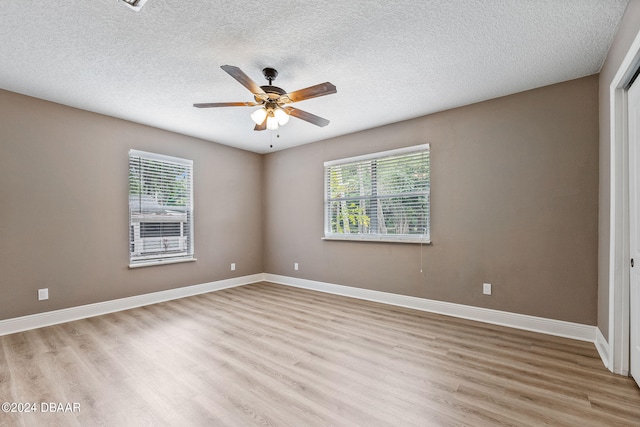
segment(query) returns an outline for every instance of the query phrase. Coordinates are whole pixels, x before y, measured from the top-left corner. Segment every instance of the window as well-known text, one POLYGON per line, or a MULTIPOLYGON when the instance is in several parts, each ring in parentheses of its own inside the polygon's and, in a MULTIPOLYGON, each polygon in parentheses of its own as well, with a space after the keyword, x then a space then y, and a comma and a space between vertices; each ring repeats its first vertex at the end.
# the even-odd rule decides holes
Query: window
POLYGON ((325 162, 325 239, 339 239, 430 243, 430 157, 429 144, 422 145, 351 158, 325 162))
POLYGON ((194 260, 193 247, 193 232, 192 161, 135 150, 129 151, 129 230, 130 267, 170 262, 189 261, 194 260))

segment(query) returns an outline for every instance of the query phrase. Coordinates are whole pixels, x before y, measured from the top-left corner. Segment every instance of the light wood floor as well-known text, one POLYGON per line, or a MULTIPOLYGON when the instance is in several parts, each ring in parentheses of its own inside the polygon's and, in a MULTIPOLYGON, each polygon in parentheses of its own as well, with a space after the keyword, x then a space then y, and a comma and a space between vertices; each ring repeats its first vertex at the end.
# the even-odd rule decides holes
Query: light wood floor
POLYGON ((11 335, 0 337, 0 402, 36 402, 38 413, 0 413, 0 426, 144 426, 475 426, 640 426, 640 391, 632 379, 610 374, 602 365, 593 344, 542 335, 272 284, 260 283, 11 335), (80 413, 41 413, 40 402, 80 404, 80 413))

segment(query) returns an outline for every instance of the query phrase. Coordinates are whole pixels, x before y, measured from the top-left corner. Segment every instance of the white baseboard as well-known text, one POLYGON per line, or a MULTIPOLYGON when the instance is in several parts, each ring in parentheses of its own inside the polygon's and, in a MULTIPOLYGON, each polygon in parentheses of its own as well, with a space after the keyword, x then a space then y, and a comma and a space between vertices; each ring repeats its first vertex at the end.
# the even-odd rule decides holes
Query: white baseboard
POLYGON ((210 292, 257 282, 264 280, 264 273, 228 279, 196 285, 178 288, 130 297, 47 312, 8 319, 0 321, 0 336, 22 331, 43 327, 100 315, 176 299, 210 292))
POLYGON ((435 313, 530 331, 595 343, 597 327, 593 326, 520 314, 458 304, 358 288, 272 274, 264 273, 264 280, 270 282, 345 296, 435 313))
POLYGON ((596 328, 596 335, 594 343, 602 361, 605 367, 611 370, 609 366, 610 359, 609 356, 609 345, 607 341, 602 334, 599 328, 596 328))
POLYGON ((266 273, 252 275, 206 283, 147 294, 30 315, 0 321, 0 336, 18 332, 100 315, 166 301, 263 281, 267 281, 280 284, 350 297, 477 321, 595 343, 603 362, 608 367, 608 346, 597 327, 557 320, 433 300, 346 286, 266 273))

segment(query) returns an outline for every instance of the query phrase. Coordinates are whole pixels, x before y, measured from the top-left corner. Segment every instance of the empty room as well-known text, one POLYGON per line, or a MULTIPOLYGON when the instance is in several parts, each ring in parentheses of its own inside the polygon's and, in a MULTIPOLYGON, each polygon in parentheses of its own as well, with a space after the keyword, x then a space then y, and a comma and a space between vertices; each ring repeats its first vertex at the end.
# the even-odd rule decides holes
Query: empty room
POLYGON ((297 1, 56 0, 0 3, 0 417, 1 426, 640 426, 640 237, 640 0, 297 1))

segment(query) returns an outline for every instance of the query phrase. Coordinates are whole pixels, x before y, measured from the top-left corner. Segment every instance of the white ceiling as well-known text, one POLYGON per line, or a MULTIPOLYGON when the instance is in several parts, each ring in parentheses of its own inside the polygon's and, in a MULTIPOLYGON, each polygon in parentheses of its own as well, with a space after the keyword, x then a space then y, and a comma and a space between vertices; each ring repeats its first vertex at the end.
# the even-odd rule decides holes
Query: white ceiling
POLYGON ((120 0, 25 0, 0 2, 0 88, 260 153, 283 149, 592 74, 599 72, 628 0, 437 0, 371 1, 318 0, 310 1, 149 0, 139 12, 132 11, 120 0), (195 109, 193 102, 253 101, 252 94, 219 67, 225 64, 238 66, 259 85, 267 84, 260 71, 269 65, 280 72, 274 84, 291 91, 328 81, 337 86, 337 94, 295 103, 296 107, 331 120, 324 129, 294 118, 278 131, 254 132, 249 107, 195 109))

